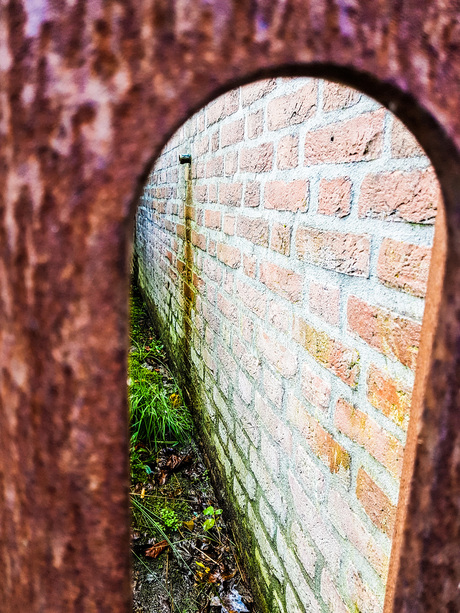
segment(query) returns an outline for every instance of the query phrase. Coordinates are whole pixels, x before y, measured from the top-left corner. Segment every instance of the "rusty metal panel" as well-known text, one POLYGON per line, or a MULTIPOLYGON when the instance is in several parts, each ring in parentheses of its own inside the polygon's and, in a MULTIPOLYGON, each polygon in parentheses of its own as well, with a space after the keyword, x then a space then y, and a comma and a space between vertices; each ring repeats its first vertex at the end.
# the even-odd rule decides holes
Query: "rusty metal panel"
POLYGON ((443 190, 447 228, 432 274, 418 377, 418 419, 412 421, 409 438, 399 520, 388 591, 387 610, 404 611, 459 611, 460 447, 460 112, 460 3, 456 0, 380 0, 372 3, 364 0, 188 0, 78 0, 66 3, 46 0, 4 0, 0 7, 0 499, 0 611, 61 612, 128 611, 130 606, 125 378, 128 262, 132 221, 139 189, 156 154, 181 122, 220 92, 258 77, 274 75, 313 75, 342 81, 378 99, 405 121, 431 157, 443 190))

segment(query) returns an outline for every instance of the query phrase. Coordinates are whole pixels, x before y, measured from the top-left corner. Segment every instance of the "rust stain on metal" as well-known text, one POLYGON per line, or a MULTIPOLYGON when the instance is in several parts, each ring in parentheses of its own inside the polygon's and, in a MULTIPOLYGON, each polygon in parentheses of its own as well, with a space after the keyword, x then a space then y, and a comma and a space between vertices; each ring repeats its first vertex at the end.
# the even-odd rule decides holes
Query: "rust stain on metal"
POLYGON ((412 129, 435 165, 444 194, 448 234, 444 276, 435 274, 445 264, 441 255, 433 264, 417 385, 418 418, 410 427, 401 503, 387 598, 387 611, 460 611, 460 533, 460 321, 460 113, 460 6, 456 0, 432 0, 428 2, 313 0, 222 0, 218 2, 165 0, 78 0, 68 4, 39 0, 5 0, 0 13, 0 509, 0 611, 60 612, 126 611, 130 609, 127 437, 125 386, 128 262, 133 214, 140 187, 153 160, 169 136, 193 112, 221 92, 258 76, 309 74, 342 81, 384 102, 412 129))

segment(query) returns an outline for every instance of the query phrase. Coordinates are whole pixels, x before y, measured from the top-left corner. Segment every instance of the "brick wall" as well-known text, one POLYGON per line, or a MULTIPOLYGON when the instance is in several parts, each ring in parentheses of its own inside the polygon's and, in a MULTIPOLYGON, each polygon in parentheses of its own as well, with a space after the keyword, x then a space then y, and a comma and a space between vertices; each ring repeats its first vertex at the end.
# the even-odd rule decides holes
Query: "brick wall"
POLYGON ((400 122, 389 112, 358 92, 315 79, 279 79, 262 81, 225 94, 192 117, 168 143, 150 175, 138 210, 136 245, 140 283, 197 412, 200 431, 238 523, 249 563, 256 568, 257 593, 268 611, 378 612, 382 607, 424 303, 434 223, 439 196, 437 181, 426 157, 400 122), (178 165, 178 153, 192 153, 192 168, 178 165))

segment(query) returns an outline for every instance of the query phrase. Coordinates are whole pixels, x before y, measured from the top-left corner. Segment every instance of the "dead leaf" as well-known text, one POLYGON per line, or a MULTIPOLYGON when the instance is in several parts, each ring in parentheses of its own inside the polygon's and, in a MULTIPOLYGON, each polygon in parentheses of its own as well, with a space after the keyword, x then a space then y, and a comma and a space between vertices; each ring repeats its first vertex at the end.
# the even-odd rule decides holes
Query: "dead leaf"
POLYGON ((169 547, 169 543, 165 540, 162 541, 154 545, 145 551, 145 556, 149 557, 156 558, 164 551, 169 547))
POLYGON ((194 521, 192 520, 184 522, 183 523, 183 524, 188 530, 193 531, 194 527, 194 521))

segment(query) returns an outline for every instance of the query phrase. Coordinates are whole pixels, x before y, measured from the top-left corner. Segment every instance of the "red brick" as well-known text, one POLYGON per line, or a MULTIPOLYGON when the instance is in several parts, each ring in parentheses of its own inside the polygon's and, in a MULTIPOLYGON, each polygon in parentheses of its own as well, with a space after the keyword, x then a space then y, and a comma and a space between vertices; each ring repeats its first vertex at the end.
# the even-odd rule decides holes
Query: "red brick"
POLYGON ((323 81, 323 111, 329 111, 347 108, 355 104, 359 101, 361 94, 357 91, 348 87, 329 81, 323 81))
POLYGON ((264 194, 264 207, 268 209, 274 209, 292 211, 306 211, 308 207, 308 182, 305 180, 295 180, 290 182, 278 181, 271 181, 266 184, 264 194))
POLYGON ((238 110, 239 104, 239 92, 237 88, 220 97, 212 103, 206 108, 207 122, 207 126, 211 125, 223 118, 232 114, 238 110))
POLYGON ((238 297, 246 306, 249 309, 259 317, 263 319, 265 315, 267 303, 267 300, 264 294, 251 286, 239 280, 237 282, 237 289, 238 297))
POLYGON ((260 262, 260 280, 273 291, 284 298, 294 303, 298 302, 302 299, 303 277, 292 270, 280 267, 273 263, 265 261, 260 262))
POLYGON ((269 79, 256 82, 242 87, 241 92, 242 105, 247 106, 258 100, 274 89, 276 87, 276 83, 275 79, 269 79))
POLYGON ((253 113, 248 116, 248 138, 251 139, 255 138, 261 135, 263 130, 263 108, 253 113))
POLYGON ((207 209, 205 212, 205 225, 207 228, 220 230, 221 226, 221 214, 219 211, 215 211, 207 209))
POLYGON ((223 177, 223 155, 218 155, 220 156, 215 156, 210 159, 206 164, 206 177, 208 178, 216 176, 223 177))
POLYGON ((245 172, 253 172, 255 173, 266 172, 272 169, 273 165, 273 156, 274 150, 273 143, 264 143, 255 147, 242 149, 240 156, 240 171, 245 172))
POLYGON ((367 396, 370 403, 395 423, 406 430, 408 425, 411 401, 411 390, 405 385, 391 378, 374 365, 371 365, 369 371, 367 382, 367 396))
POLYGON ((309 291, 309 306, 311 311, 324 319, 324 320, 333 325, 338 325, 340 320, 340 287, 332 287, 317 283, 311 281, 309 291))
POLYGON ((309 403, 325 412, 329 405, 331 391, 331 387, 329 383, 320 377, 310 369, 308 365, 304 364, 302 370, 301 385, 302 393, 309 403))
POLYGON ((364 341, 382 353, 399 361, 410 368, 415 369, 421 330, 421 324, 416 321, 409 319, 387 310, 373 306, 354 296, 350 296, 347 306, 347 313, 349 329, 360 336, 364 341))
POLYGON ((181 237, 179 238, 185 239, 185 226, 182 224, 177 224, 176 227, 177 236, 181 237))
POLYGON ((402 444, 393 436, 387 432, 373 420, 368 416, 343 399, 339 399, 336 406, 334 421, 336 427, 349 438, 365 449, 378 461, 389 470, 392 475, 399 478, 401 473, 403 453, 404 449, 402 444))
POLYGON ((194 143, 193 158, 199 157, 203 155, 208 152, 209 148, 209 137, 206 133, 201 139, 195 140, 194 139, 194 143))
POLYGON ((293 328, 293 336, 294 340, 307 350, 321 365, 330 370, 345 382, 352 387, 356 387, 358 383, 359 369, 359 354, 356 349, 346 347, 340 342, 330 337, 324 332, 314 328, 301 318, 295 316, 293 328))
POLYGON ((361 466, 358 471, 356 489, 356 496, 363 506, 367 514, 378 529, 385 533, 391 538, 393 533, 396 515, 396 507, 391 502, 389 498, 365 471, 361 466))
POLYGON ((369 174, 364 178, 361 188, 358 209, 358 217, 377 217, 383 219, 395 221, 405 221, 417 223, 425 222, 434 223, 438 205, 441 198, 438 183, 433 169, 421 170, 409 172, 394 171, 389 173, 369 174))
POLYGON ((292 227, 284 224, 274 223, 272 226, 270 242, 270 248, 284 255, 289 256, 290 252, 290 247, 292 227))
POLYGON ((403 123, 393 116, 392 139, 391 146, 392 156, 396 158, 405 158, 417 156, 423 156, 424 152, 411 132, 407 129, 403 123))
POLYGON ((276 98, 269 102, 267 109, 268 130, 277 130, 286 126, 299 124, 303 122, 314 114, 316 110, 317 92, 317 81, 312 79, 298 91, 276 98))
POLYGON ((226 299, 223 294, 219 293, 217 297, 217 305, 219 309, 226 319, 236 325, 238 324, 238 314, 237 307, 233 303, 226 299))
POLYGON ((291 378, 297 373, 297 359, 295 355, 285 347, 277 340, 267 335, 263 330, 260 330, 257 338, 257 344, 259 351, 263 354, 267 361, 273 365, 276 370, 283 376, 287 378, 291 378))
POLYGON ((387 285, 401 290, 419 297, 424 297, 426 293, 430 261, 431 259, 431 249, 427 247, 423 247, 387 238, 383 240, 379 253, 377 272, 380 281, 387 285))
POLYGON ((260 184, 257 182, 247 182, 245 186, 244 206, 249 207, 258 207, 260 203, 260 184))
POLYGON ((348 453, 338 442, 334 440, 333 436, 323 428, 315 418, 309 414, 305 406, 291 394, 288 398, 287 415, 289 421, 301 432, 307 443, 313 452, 329 469, 331 473, 339 474, 346 482, 349 480, 350 462, 350 457, 348 453))
POLYGON ((237 207, 241 205, 242 193, 243 186, 242 183, 221 183, 219 187, 219 202, 227 206, 232 206, 237 207))
POLYGON ((370 252, 370 241, 367 236, 324 231, 300 225, 296 234, 296 248, 298 258, 309 263, 331 270, 353 276, 359 276, 367 278, 369 274, 370 252))
POLYGON ((207 186, 205 185, 199 185, 194 188, 194 194, 193 192, 194 200, 197 202, 202 203, 206 203, 207 201, 207 186))
POLYGON ((238 216, 237 229, 237 235, 243 237, 255 244, 267 247, 268 246, 269 228, 268 221, 262 218, 255 218, 243 216, 238 216))
POLYGON ((235 247, 222 243, 217 243, 217 255, 218 259, 228 266, 232 268, 238 268, 241 263, 241 253, 239 249, 235 247))
POLYGON ((223 228, 222 228, 225 234, 230 235, 234 235, 235 233, 235 225, 236 219, 234 216, 230 215, 225 215, 223 221, 223 228))
POLYGON ((206 249, 206 235, 204 234, 200 234, 193 230, 192 229, 191 236, 191 241, 193 245, 205 251, 206 249))
POLYGON ((375 159, 381 156, 383 144, 383 122, 385 111, 381 109, 371 113, 366 113, 355 118, 333 124, 307 133, 305 143, 305 165, 324 163, 336 163, 375 159))
POLYGON ((244 139, 244 119, 240 119, 221 125, 221 148, 238 143, 244 139))
POLYGON ((351 202, 351 180, 344 178, 330 179, 332 180, 321 179, 319 190, 319 196, 318 213, 327 215, 331 215, 341 217, 347 216, 350 212, 351 202))
POLYGON ((280 139, 277 148, 277 167, 282 170, 296 168, 298 165, 298 156, 299 140, 298 136, 288 135, 280 139))

